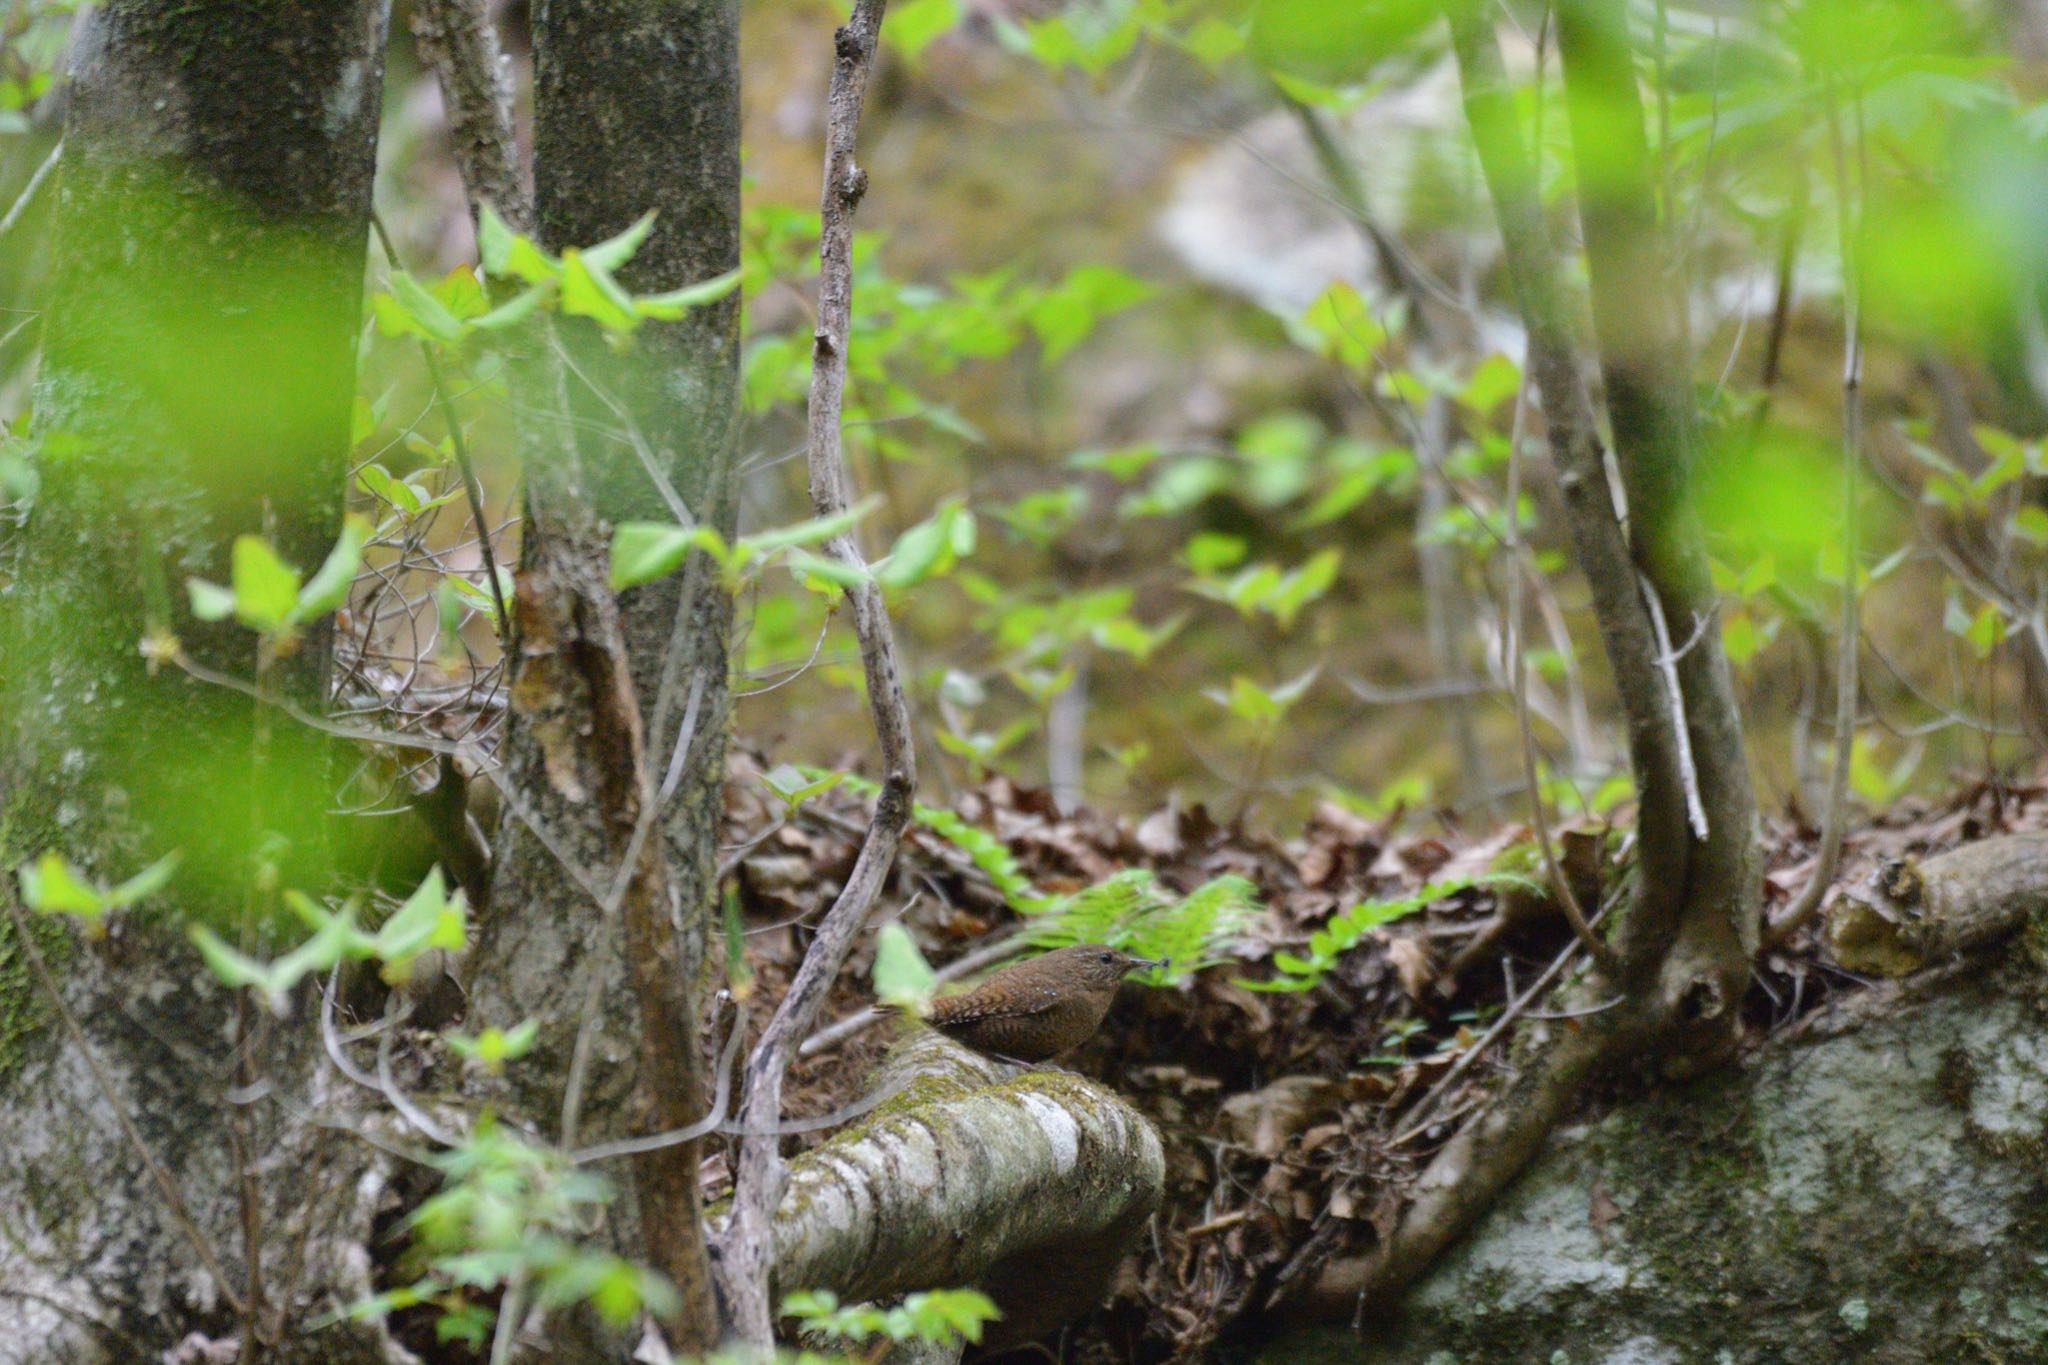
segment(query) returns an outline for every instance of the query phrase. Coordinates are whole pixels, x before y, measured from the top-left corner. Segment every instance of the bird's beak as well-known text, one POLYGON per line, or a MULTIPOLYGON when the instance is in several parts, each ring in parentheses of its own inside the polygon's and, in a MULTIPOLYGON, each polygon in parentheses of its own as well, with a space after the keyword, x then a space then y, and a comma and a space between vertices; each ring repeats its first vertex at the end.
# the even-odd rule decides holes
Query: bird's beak
POLYGON ((1144 969, 1164 969, 1169 964, 1165 959, 1155 960, 1132 957, 1131 962, 1131 970, 1144 969))

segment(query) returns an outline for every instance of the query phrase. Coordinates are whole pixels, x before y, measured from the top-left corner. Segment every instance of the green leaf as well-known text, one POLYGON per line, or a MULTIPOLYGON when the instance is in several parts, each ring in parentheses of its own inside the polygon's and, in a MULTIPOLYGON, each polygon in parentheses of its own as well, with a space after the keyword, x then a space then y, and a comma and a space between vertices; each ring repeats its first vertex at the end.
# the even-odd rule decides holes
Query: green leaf
POLYGON ((315 619, 341 606, 346 600, 361 562, 362 551, 372 532, 369 522, 363 517, 351 514, 345 518, 341 535, 318 571, 299 593, 290 617, 291 623, 298 624, 315 619))
POLYGON ((380 465, 375 462, 363 465, 357 472, 357 483, 366 492, 407 514, 417 514, 422 508, 424 501, 419 491, 410 484, 394 477, 380 465))
POLYGON ((431 292, 460 322, 478 317, 489 310, 489 302, 475 273, 469 266, 459 265, 452 269, 435 284, 431 292))
POLYGON ((899 53, 913 70, 917 67, 926 48, 957 23, 962 13, 960 0, 907 0, 891 6, 881 31, 882 40, 899 53))
POLYGON ((2048 546, 2048 510, 2031 503, 2016 508, 2012 520, 2012 532, 2035 547, 2048 546))
POLYGON ((230 590, 194 576, 186 582, 193 615, 203 621, 221 621, 232 615, 235 609, 235 596, 230 590))
POLYGON ((1488 356, 1477 366, 1459 394, 1459 401, 1474 412, 1483 415, 1489 413, 1502 402, 1516 394, 1521 384, 1521 369, 1505 355, 1495 353, 1488 356))
POLYGON ((1294 329, 1308 348, 1334 359, 1350 369, 1364 370, 1387 341, 1387 332, 1355 288, 1342 281, 1330 285, 1307 309, 1294 329))
POLYGON ((573 247, 564 252, 561 285, 562 310, 568 315, 589 317, 607 330, 624 333, 633 331, 642 319, 633 309, 633 300, 607 272, 591 264, 585 255, 573 247))
POLYGON ((1363 82, 1377 64, 1414 43, 1443 12, 1439 0, 1376 0, 1362 5, 1341 0, 1259 0, 1253 9, 1249 44, 1252 57, 1271 72, 1329 85, 1363 82))
POLYGON ((503 303, 472 320, 468 325, 471 329, 493 331, 510 328, 533 314, 550 291, 547 287, 537 286, 522 291, 503 303))
POLYGON ((1290 628, 1303 607, 1324 595, 1334 583, 1342 553, 1332 547, 1318 553, 1300 568, 1285 575, 1265 605, 1284 628, 1290 628))
POLYGON ((609 274, 616 271, 632 259, 649 235, 657 215, 655 210, 650 209, 620 233, 578 253, 585 264, 591 269, 609 274))
POLYGON ((790 547, 818 544, 849 531, 881 504, 880 497, 870 497, 841 512, 742 537, 742 543, 749 547, 753 556, 762 557, 790 547))
POLYGON ((1170 618, 1155 629, 1148 630, 1138 621, 1128 618, 1118 618, 1098 625, 1093 629, 1092 636, 1097 646, 1127 655, 1140 663, 1148 662, 1155 651, 1175 634, 1186 622, 1186 613, 1180 613, 1170 618))
POLYGON ((908 932, 900 923, 891 922, 877 933, 873 974, 876 995, 883 1003, 912 1008, 920 1007, 936 986, 936 974, 926 961, 908 932))
POLYGON ((795 765, 784 763, 778 765, 763 776, 763 780, 782 800, 789 811, 794 812, 809 799, 837 787, 848 775, 838 771, 829 772, 813 780, 795 765))
POLYGON ((1191 571, 1199 575, 1210 575, 1230 569, 1243 561, 1248 549, 1245 538, 1221 532, 1203 531, 1192 535, 1182 548, 1181 559, 1191 571))
POLYGON ((299 572, 283 562, 261 536, 242 534, 233 543, 231 577, 235 615, 243 624, 260 631, 275 631, 287 625, 298 599, 301 582, 299 572))
POLYGON ((971 553, 975 540, 974 516, 957 500, 948 500, 928 519, 908 529, 899 536, 887 557, 873 568, 873 577, 887 590, 901 590, 950 571, 963 553, 971 553))
POLYGON ((96 922, 109 907, 106 896, 84 878, 60 855, 52 851, 45 851, 32 863, 23 865, 19 872, 23 901, 30 909, 40 913, 70 914, 96 922))
POLYGON ((801 549, 794 549, 786 553, 784 561, 791 572, 813 589, 825 585, 848 591, 874 580, 872 575, 866 570, 835 558, 820 556, 801 549))
POLYGON ((634 309, 643 317, 669 321, 680 320, 690 309, 722 299, 739 287, 743 273, 736 269, 702 282, 660 294, 636 296, 633 301, 634 309))
POLYGON ((145 868, 140 872, 109 889, 103 897, 105 906, 111 909, 124 908, 155 894, 168 884, 182 860, 182 853, 174 851, 145 868))
POLYGON ((463 329, 460 319, 437 297, 406 271, 394 271, 390 277, 391 295, 423 335, 444 344, 451 344, 459 339, 463 329))
POLYGON ((385 964, 381 974, 393 985, 409 980, 412 964, 420 955, 432 949, 460 950, 466 943, 466 928, 461 893, 450 895, 437 865, 408 899, 374 935, 375 954, 385 964))
POLYGON ((1128 308, 1151 296, 1155 288, 1146 282, 1108 265, 1092 264, 1077 267, 1060 283, 1026 308, 1026 318, 1043 345, 1047 363, 1056 362, 1094 330, 1101 318, 1128 308))
POLYGON ((1180 38, 1180 45, 1213 73, 1245 47, 1245 35, 1236 27, 1210 14, 1202 18, 1180 38))
POLYGON ((692 548, 701 543, 695 531, 669 523, 625 522, 615 528, 609 556, 609 584, 614 591, 641 585, 663 577, 681 567, 692 548))
POLYGON ((563 268, 527 237, 513 232, 492 207, 486 203, 480 213, 478 235, 480 260, 486 272, 494 276, 518 278, 532 285, 552 284, 560 278, 563 268))

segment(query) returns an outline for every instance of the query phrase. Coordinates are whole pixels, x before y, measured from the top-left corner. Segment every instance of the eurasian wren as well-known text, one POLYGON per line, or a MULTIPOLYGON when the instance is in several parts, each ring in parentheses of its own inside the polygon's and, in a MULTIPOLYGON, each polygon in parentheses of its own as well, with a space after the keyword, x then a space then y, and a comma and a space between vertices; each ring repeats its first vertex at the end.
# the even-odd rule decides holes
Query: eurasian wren
POLYGON ((1095 1033, 1113 1000, 1122 978, 1133 969, 1163 966, 1097 943, 1058 949, 999 970, 968 993, 936 1000, 925 1017, 936 1030, 981 1052, 1021 1062, 1038 1063, 1080 1045, 1095 1033))

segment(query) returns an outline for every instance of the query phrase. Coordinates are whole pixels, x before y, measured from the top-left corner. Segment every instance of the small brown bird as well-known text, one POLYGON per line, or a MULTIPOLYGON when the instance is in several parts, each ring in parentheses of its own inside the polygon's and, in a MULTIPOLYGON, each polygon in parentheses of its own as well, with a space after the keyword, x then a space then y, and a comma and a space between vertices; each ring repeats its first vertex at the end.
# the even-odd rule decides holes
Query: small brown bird
POLYGON ((925 1017, 934 1029, 981 1052, 1020 1062, 1037 1063, 1080 1045, 1096 1032, 1124 976, 1135 969, 1161 967, 1163 963, 1133 957, 1106 945, 1088 944, 1058 949, 999 970, 968 993, 936 1000, 925 1017))

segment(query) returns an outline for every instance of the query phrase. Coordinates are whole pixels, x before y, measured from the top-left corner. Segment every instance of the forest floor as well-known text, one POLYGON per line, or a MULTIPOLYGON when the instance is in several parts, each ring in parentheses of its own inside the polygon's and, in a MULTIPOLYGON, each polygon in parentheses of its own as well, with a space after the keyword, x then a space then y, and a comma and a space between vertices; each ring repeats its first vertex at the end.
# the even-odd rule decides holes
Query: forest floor
MULTIPOLYGON (((1442 814, 1420 811, 1378 823, 1325 804, 1295 837, 1277 840, 1192 806, 1170 805, 1136 821, 1085 809, 1061 814, 1048 792, 995 776, 957 795, 951 809, 1000 840, 1039 894, 1079 890, 1128 868, 1146 868, 1177 893, 1227 873, 1249 878, 1266 906, 1213 966, 1178 988, 1126 990, 1095 1040, 1064 1062, 1124 1093, 1158 1125, 1167 1151, 1166 1199, 1149 1240, 1126 1261, 1108 1306, 1074 1330, 1062 1359, 1093 1362, 1157 1360, 1194 1354, 1251 1321, 1331 1257, 1365 1251, 1400 1212, 1409 1181, 1493 1088, 1513 1031, 1488 1029, 1572 945, 1568 926, 1548 904, 1508 887, 1461 889, 1369 933, 1308 992, 1256 992, 1241 983, 1272 978, 1274 953, 1304 954, 1310 935, 1340 911, 1503 868, 1526 869, 1534 857, 1529 828, 1463 829, 1442 814)), ((812 798, 791 816, 751 755, 736 756, 729 788, 727 842, 735 852, 753 1009, 766 1017, 854 858, 868 810, 846 785, 812 798)), ((1024 918, 957 841, 916 824, 879 917, 899 917, 936 965, 1014 935, 1024 918)), ((1852 886, 1892 859, 1936 853, 1993 834, 2048 827, 2048 788, 2039 781, 1967 780, 1940 801, 1907 798, 1851 832, 1837 885, 1852 886)), ((1746 1050, 1872 983, 1828 961, 1816 925, 1761 961, 1742 1012, 1746 1050)), ((898 1024, 880 1023, 800 1062, 791 1079, 791 1114, 822 1113, 855 1099, 898 1024)), ((1586 823, 1559 833, 1567 872, 1595 902, 1628 874, 1623 831, 1586 823)), ((1766 824, 1766 911, 1781 912, 1811 873, 1819 832, 1789 818, 1766 824)), ((827 1018, 852 1017, 870 1005, 865 949, 835 987, 827 1018)), ((1518 1006, 1515 1027, 1578 1027, 1552 996, 1518 1006)), ((1589 1104, 1653 1082, 1647 1077, 1613 1077, 1589 1104)))

